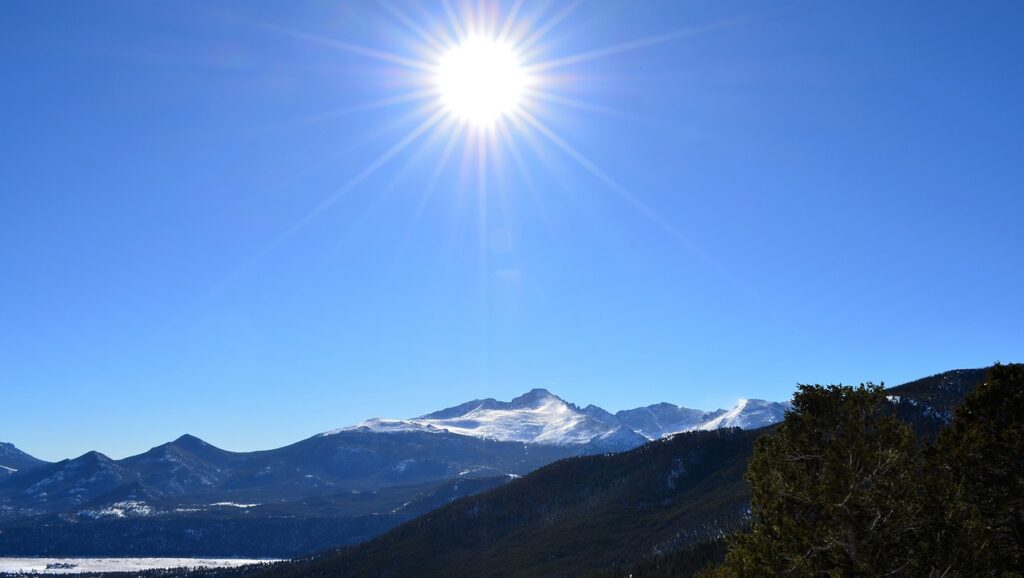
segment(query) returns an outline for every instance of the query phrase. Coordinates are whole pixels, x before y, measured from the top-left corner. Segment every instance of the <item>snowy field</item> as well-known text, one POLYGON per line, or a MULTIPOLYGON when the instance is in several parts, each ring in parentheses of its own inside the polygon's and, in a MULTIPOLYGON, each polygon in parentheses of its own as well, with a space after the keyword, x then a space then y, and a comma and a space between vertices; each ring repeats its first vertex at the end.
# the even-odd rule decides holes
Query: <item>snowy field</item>
POLYGON ((0 573, 33 572, 42 575, 73 574, 88 572, 130 572, 155 569, 193 567, 226 568, 261 562, 269 562, 273 560, 196 558, 4 558, 0 557, 0 573))

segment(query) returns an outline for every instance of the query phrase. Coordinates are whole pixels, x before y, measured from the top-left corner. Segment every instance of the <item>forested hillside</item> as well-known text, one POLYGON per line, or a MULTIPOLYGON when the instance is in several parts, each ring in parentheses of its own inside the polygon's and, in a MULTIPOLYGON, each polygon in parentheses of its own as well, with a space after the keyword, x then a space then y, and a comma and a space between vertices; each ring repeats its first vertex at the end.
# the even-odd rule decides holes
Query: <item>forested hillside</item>
MULTIPOLYGON (((936 380, 915 405, 931 417, 951 409, 951 422, 939 431, 935 440, 917 437, 909 425, 895 417, 889 398, 878 386, 802 386, 794 399, 794 409, 773 433, 758 440, 747 476, 753 491, 752 528, 731 537, 725 563, 707 575, 719 578, 759 576, 1024 576, 1024 365, 997 365, 989 369, 985 379, 955 409, 947 402, 951 392, 962 391, 953 380, 936 380)), ((904 387, 900 393, 907 397, 914 388, 904 387)))
MULTIPOLYGON (((777 430, 777 426, 753 431, 694 432, 680 435, 621 454, 576 458, 558 462, 498 489, 460 501, 404 525, 366 544, 279 566, 264 575, 320 576, 555 576, 687 576, 724 557, 725 544, 720 538, 749 524, 750 489, 744 478, 755 440, 777 430)), ((878 411, 896 421, 904 443, 923 448, 952 415, 952 411, 984 376, 984 370, 955 370, 886 390, 872 389, 878 411)), ((840 423, 841 412, 823 420, 840 423)))
POLYGON ((761 432, 736 430, 685 433, 626 453, 576 458, 561 461, 486 494, 462 500, 420 518, 362 546, 272 569, 266 576, 521 576, 526 575, 579 576, 629 564, 641 558, 677 550, 743 524, 750 496, 742 477, 755 440, 761 432))

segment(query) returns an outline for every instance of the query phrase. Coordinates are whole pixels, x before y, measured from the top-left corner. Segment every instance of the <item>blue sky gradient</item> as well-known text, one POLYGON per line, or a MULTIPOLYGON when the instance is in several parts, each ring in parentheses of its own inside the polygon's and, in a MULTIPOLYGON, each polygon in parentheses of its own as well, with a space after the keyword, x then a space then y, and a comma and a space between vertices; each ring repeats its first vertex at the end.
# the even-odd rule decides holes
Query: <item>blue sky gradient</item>
MULTIPOLYGON (((373 416, 407 417, 479 397, 507 398, 543 386, 569 400, 615 410, 663 401, 709 409, 731 406, 738 397, 788 398, 797 382, 900 382, 949 369, 1024 359, 1024 227, 1024 77, 1020 73, 1024 5, 1018 2, 584 1, 546 34, 532 58, 558 58, 682 30, 691 34, 559 68, 557 102, 543 102, 530 111, 607 178, 595 174, 534 128, 512 130, 521 168, 505 142, 491 150, 483 182, 459 138, 447 163, 441 163, 450 132, 428 131, 355 186, 344 186, 426 119, 423 101, 365 107, 411 89, 408 69, 331 45, 326 39, 421 58, 416 35, 381 4, 370 2, 5 2, 0 9, 0 272, 0 438, 45 459, 60 459, 96 449, 119 458, 188 433, 230 450, 267 449, 373 416)), ((427 29, 444 23, 434 4, 395 4, 427 29)), ((565 5, 532 3, 519 16, 544 22, 565 5)))

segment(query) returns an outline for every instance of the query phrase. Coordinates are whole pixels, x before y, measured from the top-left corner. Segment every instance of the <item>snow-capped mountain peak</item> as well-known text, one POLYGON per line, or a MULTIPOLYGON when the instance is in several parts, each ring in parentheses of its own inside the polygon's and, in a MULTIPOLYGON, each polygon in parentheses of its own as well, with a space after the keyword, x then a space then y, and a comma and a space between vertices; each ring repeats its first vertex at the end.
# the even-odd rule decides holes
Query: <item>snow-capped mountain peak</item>
POLYGON ((508 404, 510 408, 536 408, 546 406, 552 404, 559 404, 568 405, 562 399, 543 388, 535 388, 524 394, 511 400, 508 404))
POLYGON ((597 406, 589 405, 582 409, 545 389, 537 388, 506 402, 491 398, 475 400, 410 419, 374 418, 353 426, 323 433, 329 435, 347 431, 360 431, 382 433, 411 432, 439 433, 443 432, 495 440, 556 445, 576 445, 595 444, 623 449, 683 431, 713 429, 724 427, 758 428, 780 421, 789 405, 761 400, 741 400, 733 409, 710 412, 664 403, 611 413, 597 406))
POLYGON ((667 403, 661 403, 617 412, 615 416, 618 422, 629 427, 649 439, 658 439, 670 434, 693 429, 709 418, 710 414, 702 410, 688 408, 667 403))
POLYGON ((595 437, 608 432, 608 426, 582 412, 575 406, 544 389, 534 389, 508 402, 502 402, 491 399, 477 400, 407 420, 400 420, 377 418, 363 422, 354 427, 336 431, 364 430, 382 432, 417 431, 436 432, 445 431, 457 434, 496 440, 562 445, 569 444, 585 444, 595 437))
POLYGON ((591 404, 582 409, 582 412, 597 420, 610 425, 617 425, 620 423, 617 417, 613 414, 595 405, 591 404))
POLYGON ((792 408, 790 402, 774 402, 757 399, 740 399, 733 408, 702 424, 696 429, 709 430, 732 427, 738 427, 744 429, 754 429, 778 422, 784 418, 785 412, 792 408))

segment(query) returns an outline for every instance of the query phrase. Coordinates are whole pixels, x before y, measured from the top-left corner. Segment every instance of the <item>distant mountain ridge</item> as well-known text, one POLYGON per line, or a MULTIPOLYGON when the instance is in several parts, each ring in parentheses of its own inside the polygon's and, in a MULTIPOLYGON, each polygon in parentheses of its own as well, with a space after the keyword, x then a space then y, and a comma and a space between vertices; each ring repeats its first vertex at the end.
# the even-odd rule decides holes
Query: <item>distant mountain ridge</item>
MULTIPOLYGON (((690 431, 644 445, 631 451, 561 460, 492 490, 462 499, 411 521, 365 543, 263 568, 244 568, 227 575, 290 578, 414 576, 426 577, 468 576, 601 577, 642 576, 649 577, 685 576, 724 555, 723 536, 743 526, 750 515, 750 490, 743 478, 757 439, 771 429, 749 430, 731 428, 728 424, 753 423, 763 418, 762 405, 751 400, 708 420, 705 431, 690 431), (694 559, 687 574, 659 564, 660 556, 692 555, 694 559)), ((885 390, 897 414, 924 437, 948 420, 950 414, 985 377, 984 368, 945 372, 885 390)), ((589 416, 608 418, 599 408, 585 408, 589 416)))
POLYGON ((11 475, 19 471, 25 471, 47 463, 20 450, 10 443, 0 442, 0 479, 6 476, 11 475))
POLYGON ((254 452, 229 452, 188 434, 135 456, 116 460, 94 451, 75 458, 41 465, 0 478, 0 556, 175 556, 290 557, 333 546, 365 540, 401 522, 461 497, 499 485, 554 461, 581 453, 581 447, 528 445, 449 434, 348 432, 330 437, 316 436, 278 449, 254 452))
MULTIPOLYGON (((114 460, 95 451, 55 463, 41 462, 5 443, 0 454, 27 459, 24 467, 0 476, 0 556, 137 556, 294 557, 329 548, 362 543, 400 524, 466 496, 506 485, 554 461, 564 462, 551 472, 570 472, 578 464, 618 463, 602 482, 612 492, 623 475, 665 449, 674 457, 651 472, 653 488, 682 488, 679 480, 695 473, 694 467, 728 468, 726 478, 709 470, 705 488, 677 503, 693 517, 684 527, 669 514, 659 514, 667 495, 641 493, 606 503, 635 503, 643 512, 619 511, 607 519, 615 528, 627 523, 669 531, 649 545, 655 552, 719 534, 725 521, 743 517, 742 472, 748 450, 728 452, 698 463, 688 459, 723 440, 752 440, 761 433, 753 429, 779 421, 789 404, 745 399, 730 409, 711 412, 663 403, 611 413, 592 404, 581 408, 539 388, 507 402, 490 399, 475 400, 406 420, 376 420, 318 435, 278 449, 252 452, 227 452, 188 434, 129 458, 114 460), (619 462, 618 452, 639 447, 631 457, 619 462), (592 455, 601 459, 580 461, 569 459, 592 455)), ((983 375, 983 370, 956 370, 888 389, 897 412, 922 432, 935 430, 983 375)), ((521 498, 537 506, 535 523, 547 528, 550 500, 576 502, 587 512, 588 497, 577 490, 593 485, 577 475, 556 476, 562 497, 549 496, 549 483, 520 485, 531 490, 521 498)), ((637 551, 628 535, 618 551, 623 564, 637 551)), ((539 544, 570 529, 552 527, 537 535, 539 544)))
POLYGON ((457 498, 500 485, 562 458, 625 451, 680 431, 724 427, 751 427, 780 420, 787 405, 768 402, 743 402, 729 411, 706 412, 665 403, 612 413, 593 405, 581 408, 543 389, 533 389, 511 400, 478 399, 408 420, 377 419, 312 437, 282 448, 253 452, 230 452, 187 434, 134 456, 116 460, 96 451, 53 463, 38 461, 8 444, 0 449, 11 464, 0 477, 0 555, 170 555, 295 556, 321 548, 365 540, 419 514, 457 498), (203 528, 204 539, 198 542, 191 528, 203 528), (258 542, 239 536, 262 536, 258 542), (115 536, 132 535, 128 543, 115 536))
POLYGON ((648 441, 687 431, 708 430, 731 427, 754 429, 781 421, 790 403, 742 399, 730 410, 707 411, 663 403, 611 413, 595 405, 589 405, 582 409, 545 389, 534 389, 505 403, 491 398, 474 400, 410 419, 373 418, 356 425, 326 432, 320 435, 332 435, 348 431, 364 431, 387 433, 415 431, 433 433, 445 432, 493 440, 552 445, 577 445, 600 444, 620 450, 630 449, 648 441))

